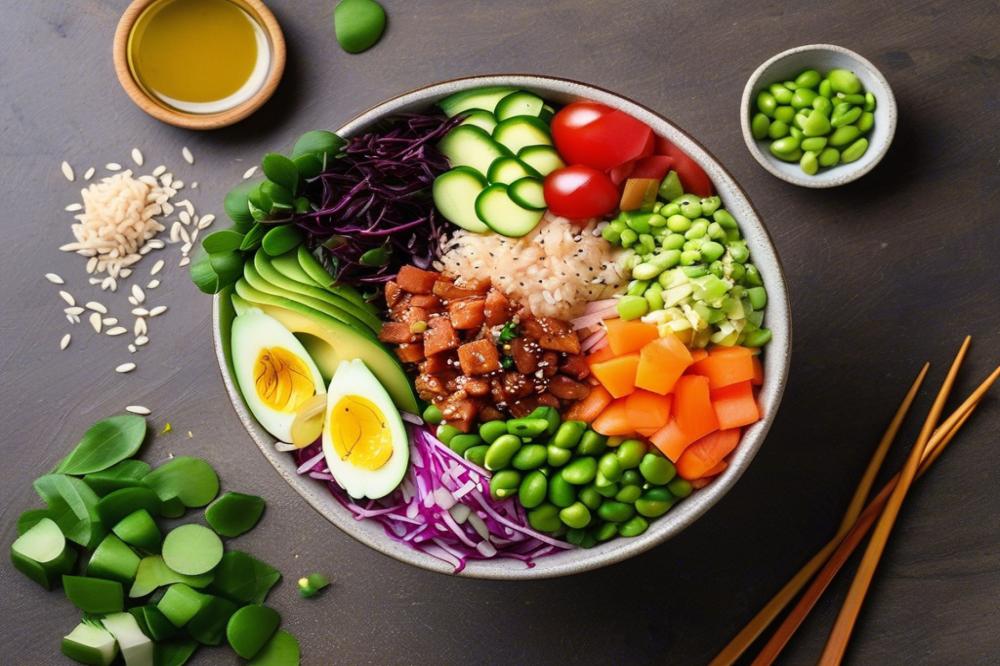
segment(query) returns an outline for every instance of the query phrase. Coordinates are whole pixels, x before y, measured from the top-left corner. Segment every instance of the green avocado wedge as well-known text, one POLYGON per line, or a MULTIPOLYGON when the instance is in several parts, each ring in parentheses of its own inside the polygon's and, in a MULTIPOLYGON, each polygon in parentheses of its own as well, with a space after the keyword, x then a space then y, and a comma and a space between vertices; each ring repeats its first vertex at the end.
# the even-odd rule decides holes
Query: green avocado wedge
POLYGON ((247 303, 258 308, 278 321, 300 339, 312 357, 324 378, 329 381, 341 361, 358 358, 362 360, 381 382, 399 409, 411 413, 418 413, 417 401, 410 383, 402 367, 393 354, 380 344, 377 340, 342 322, 289 298, 259 291, 242 279, 235 284, 235 293, 247 303))
POLYGON ((299 246, 296 252, 296 258, 301 268, 311 279, 322 287, 367 309, 374 315, 379 315, 376 307, 364 299, 357 289, 349 285, 337 283, 313 254, 303 245, 299 246))

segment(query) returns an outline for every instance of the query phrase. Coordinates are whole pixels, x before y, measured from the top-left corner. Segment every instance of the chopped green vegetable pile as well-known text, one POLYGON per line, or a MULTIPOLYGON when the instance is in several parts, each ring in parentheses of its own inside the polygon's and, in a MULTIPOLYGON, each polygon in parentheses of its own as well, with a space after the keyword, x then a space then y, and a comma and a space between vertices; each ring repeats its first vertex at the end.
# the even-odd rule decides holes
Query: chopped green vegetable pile
MULTIPOLYGON (((263 498, 230 491, 219 497, 219 477, 205 460, 180 455, 154 468, 134 458, 148 435, 144 417, 122 414, 94 423, 73 451, 52 472, 37 479, 33 485, 47 508, 24 511, 16 523, 19 536, 10 547, 13 566, 47 590, 61 584, 67 599, 83 612, 82 621, 62 639, 62 653, 79 663, 107 666, 121 653, 127 666, 181 666, 203 645, 216 646, 226 641, 240 657, 256 665, 291 666, 299 664, 299 647, 296 638, 280 628, 280 615, 264 605, 270 590, 282 577, 276 569, 244 552, 227 549, 221 537, 232 538, 253 529, 264 511, 263 498), (183 517, 188 509, 204 507, 208 528, 194 521, 162 531, 157 519, 183 517)), ((311 582, 313 594, 325 585, 321 575, 311 582)))

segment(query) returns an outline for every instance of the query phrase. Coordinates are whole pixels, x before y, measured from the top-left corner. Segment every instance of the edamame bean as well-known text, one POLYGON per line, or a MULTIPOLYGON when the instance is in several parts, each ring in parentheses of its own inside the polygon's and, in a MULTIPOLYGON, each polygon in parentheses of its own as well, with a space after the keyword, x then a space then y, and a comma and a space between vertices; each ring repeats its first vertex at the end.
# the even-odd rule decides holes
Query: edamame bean
POLYGON ((641 214, 627 214, 626 222, 627 226, 640 234, 648 233, 650 230, 650 226, 648 223, 648 216, 641 214))
POLYGON ((607 448, 607 437, 592 430, 586 430, 580 439, 579 444, 576 450, 577 454, 583 456, 597 456, 602 454, 607 448))
POLYGON ((680 206, 681 210, 681 214, 689 219, 694 220, 698 218, 702 215, 702 209, 700 199, 693 195, 684 195, 676 201, 680 206))
POLYGON ((636 516, 619 526, 619 534, 624 537, 635 537, 645 532, 648 527, 648 523, 642 516, 636 516))
POLYGON ((859 131, 866 134, 873 126, 874 122, 874 114, 866 111, 862 113, 855 124, 859 131))
POLYGON ((518 499, 521 505, 527 509, 532 509, 541 505, 544 501, 546 497, 548 486, 548 482, 546 476, 540 470, 534 470, 526 475, 519 486, 518 493, 518 499))
POLYGON ((630 248, 634 243, 638 241, 638 234, 631 229, 626 229, 620 232, 620 241, 623 248, 630 248))
POLYGON ((797 139, 800 143, 805 136, 801 129, 797 125, 789 128, 790 137, 797 139))
POLYGON ((603 498, 613 498, 620 489, 620 483, 611 483, 607 485, 601 486, 595 483, 594 488, 603 498))
POLYGON ((744 242, 730 242, 728 246, 729 253, 734 261, 741 264, 746 262, 749 258, 749 250, 744 242))
POLYGON ((588 456, 584 456, 570 462, 560 473, 565 480, 574 485, 585 485, 594 480, 597 473, 597 462, 595 458, 588 456))
POLYGON ((725 273, 724 266, 721 261, 716 260, 709 264, 709 272, 717 277, 721 278, 725 277, 725 273))
POLYGON ((692 250, 686 250, 681 253, 681 260, 680 262, 682 266, 691 266, 701 261, 702 257, 700 252, 692 250))
POLYGON ((813 109, 827 116, 832 112, 833 105, 829 98, 821 96, 818 96, 813 99, 812 105, 813 109))
POLYGON ((813 151, 804 151, 799 163, 802 171, 809 175, 814 175, 819 171, 818 157, 817 153, 813 151))
POLYGON ((534 469, 544 464, 547 460, 547 450, 545 445, 537 444, 529 444, 521 447, 513 457, 511 463, 514 468, 520 470, 525 471, 534 469))
POLYGON ((483 444, 483 440, 476 434, 460 434, 453 437, 449 443, 449 448, 459 455, 463 455, 469 449, 483 444))
POLYGON ((515 470, 505 469, 494 474, 491 479, 490 484, 491 495, 496 499, 503 499, 512 495, 518 492, 521 481, 521 474, 515 470))
POLYGON ((621 232, 613 227, 612 225, 606 225, 601 231, 602 238, 610 243, 615 244, 619 243, 621 238, 621 232))
POLYGON ((744 346, 757 348, 765 345, 772 339, 772 333, 769 329, 762 328, 749 332, 744 341, 744 346))
POLYGON ((799 149, 800 145, 799 140, 790 136, 773 142, 770 146, 771 152, 777 155, 787 155, 792 153, 799 149))
POLYGON ((660 229, 666 225, 666 218, 658 213, 658 211, 655 207, 663 205, 659 202, 656 203, 654 207, 654 213, 649 216, 648 223, 653 230, 660 229))
POLYGON ((591 515, 589 509, 581 502, 575 502, 559 512, 559 517, 562 522, 569 527, 579 529, 586 527, 591 521, 591 515))
POLYGON ((638 280, 633 279, 629 284, 625 294, 631 296, 641 296, 645 291, 648 286, 648 281, 638 280))
POLYGON ((680 252, 677 250, 664 250, 657 254, 651 261, 659 266, 664 270, 675 267, 680 262, 680 252))
POLYGON ((860 135, 858 128, 852 125, 847 125, 838 128, 829 136, 829 145, 835 147, 840 148, 848 145, 854 142, 860 135))
POLYGON ((544 434, 552 436, 556 433, 561 423, 561 418, 558 411, 554 408, 549 406, 539 406, 528 415, 529 418, 545 419, 547 424, 544 434))
POLYGON ((642 441, 634 439, 627 439, 620 444, 614 452, 619 461, 620 465, 623 470, 630 470, 638 467, 647 448, 642 441))
POLYGON ((793 80, 783 81, 782 85, 793 92, 799 87, 793 80))
POLYGON ((568 449, 575 447, 579 443, 582 436, 587 429, 587 425, 581 421, 572 420, 563 422, 559 427, 550 443, 558 447, 568 449))
POLYGON ((581 528, 572 528, 567 530, 564 539, 571 544, 582 547, 587 534, 585 530, 581 528))
POLYGON ((704 260, 706 261, 713 262, 721 258, 725 252, 725 248, 720 244, 714 241, 710 241, 703 244, 700 251, 704 260))
POLYGON ((645 233, 639 235, 639 245, 645 253, 651 253, 655 251, 656 247, 656 240, 651 234, 645 233))
POLYGON ((759 110, 765 115, 769 117, 773 117, 775 108, 777 107, 777 102, 774 96, 770 93, 766 91, 761 91, 756 98, 756 103, 759 110))
POLYGON ((491 444, 502 435, 507 434, 507 426, 504 421, 497 420, 486 422, 480 425, 478 431, 480 436, 486 443, 491 444))
POLYGON ((701 265, 695 266, 685 266, 681 269, 688 278, 695 278, 704 276, 708 274, 707 266, 701 265))
POLYGON ((802 124, 802 131, 805 137, 818 137, 825 136, 830 130, 831 126, 830 122, 824 113, 814 109, 804 120, 802 124))
POLYGON ((423 410, 422 417, 424 421, 433 425, 437 425, 441 423, 443 419, 443 416, 439 408, 433 404, 430 404, 423 410))
POLYGON ((617 306, 617 311, 621 319, 626 320, 638 319, 647 313, 648 309, 648 304, 642 296, 626 295, 619 299, 617 306))
POLYGON ((623 472, 620 482, 621 486, 630 485, 641 486, 644 482, 642 475, 637 469, 630 469, 623 472))
POLYGON ((678 498, 687 498, 693 491, 693 487, 688 480, 681 478, 677 478, 667 484, 667 490, 669 490, 672 495, 678 498))
POLYGON ((790 101, 792 107, 798 109, 809 107, 817 96, 815 92, 806 88, 800 88, 794 92, 790 101))
POLYGON ((682 233, 671 233, 664 236, 661 242, 661 247, 667 251, 680 249, 683 246, 685 239, 682 233))
POLYGON ((767 294, 765 289, 762 285, 756 287, 752 287, 746 290, 746 295, 750 303, 754 310, 759 311, 765 308, 767 301, 767 294))
POLYGON ((780 106, 775 109, 774 116, 774 120, 783 122, 787 124, 792 122, 795 115, 795 109, 790 106, 780 106))
POLYGON ((865 112, 873 112, 876 108, 876 98, 872 92, 865 92, 865 100, 863 108, 865 112))
POLYGON ((793 92, 779 83, 770 84, 769 90, 779 104, 788 104, 791 100, 793 96, 793 92))
POLYGON ((552 467, 560 467, 566 464, 572 457, 572 451, 569 449, 561 448, 550 443, 546 448, 547 452, 547 464, 552 467))
POLYGON ((819 155, 818 161, 822 167, 830 167, 839 163, 840 157, 840 153, 836 148, 828 147, 823 150, 819 155))
POLYGON ((621 476, 623 471, 620 463, 614 451, 609 451, 601 457, 598 463, 598 469, 605 479, 610 482, 616 482, 621 476))
POLYGON ((548 425, 548 420, 541 418, 524 417, 512 419, 507 421, 507 427, 508 433, 523 438, 531 438, 536 437, 544 433, 548 425))
POLYGON ((714 221, 720 224, 725 229, 739 229, 735 219, 729 212, 724 209, 719 209, 712 216, 714 221))
POLYGON ((822 136, 815 136, 813 137, 806 138, 801 141, 801 148, 805 151, 809 151, 818 152, 825 148, 827 141, 826 137, 822 136))
POLYGON ((672 494, 665 488, 651 488, 635 501, 634 505, 637 513, 642 516, 649 518, 655 518, 664 515, 672 507, 676 500, 672 494))
POLYGON ((860 138, 843 151, 841 155, 841 159, 843 163, 850 163, 860 158, 867 150, 869 143, 867 138, 860 138))
POLYGON ((798 149, 793 152, 785 154, 774 154, 775 157, 782 161, 791 163, 799 161, 804 151, 798 149))
POLYGON ((789 128, 786 122, 776 120, 770 124, 767 136, 772 139, 775 140, 785 137, 789 134, 789 128))
POLYGON ((620 523, 628 520, 634 516, 635 512, 634 508, 629 504, 622 502, 611 500, 603 502, 597 510, 598 516, 606 521, 620 523))
POLYGON ((633 277, 642 280, 651 280, 657 277, 664 269, 655 263, 651 262, 644 262, 639 264, 632 269, 632 273, 633 277))
POLYGON ((644 295, 649 307, 649 312, 654 312, 658 310, 662 310, 665 306, 665 302, 662 295, 662 286, 657 282, 652 284, 644 295))
MULTIPOLYGON (((745 273, 745 269, 741 263, 735 263, 730 266, 730 275, 731 279, 737 282, 741 281, 745 273)), ((733 293, 734 289, 730 291, 733 293)))
POLYGON ((763 281, 759 271, 755 265, 749 263, 745 265, 745 275, 744 282, 749 285, 754 286, 763 286, 763 281))
POLYGON ((807 69, 800 73, 795 79, 796 86, 810 88, 814 88, 818 86, 822 78, 819 72, 814 69, 807 69))
POLYGON ((846 94, 838 93, 837 97, 843 102, 847 103, 851 105, 861 105, 865 104, 866 100, 865 96, 861 94, 846 94))
POLYGON ((640 486, 630 485, 621 488, 615 496, 616 501, 628 504, 632 504, 640 497, 642 490, 640 486))
POLYGON ((682 233, 688 230, 691 225, 691 220, 687 217, 680 214, 676 214, 667 218, 667 229, 674 232, 682 233))
POLYGON ((616 536, 618 532, 618 528, 616 524, 612 523, 602 523, 595 533, 595 537, 598 542, 602 542, 607 541, 616 536))
POLYGON ((483 467, 485 463, 485 456, 489 446, 487 445, 479 445, 467 449, 463 455, 465 459, 481 467, 483 467))
POLYGON ((831 125, 834 127, 840 127, 854 123, 859 119, 862 113, 861 107, 855 106, 840 114, 835 111, 831 118, 831 125))
POLYGON ((713 214, 721 205, 721 199, 717 196, 713 196, 709 197, 701 198, 700 202, 702 210, 702 215, 709 216, 713 214))
POLYGON ((562 523, 559 518, 559 509, 551 504, 540 504, 534 509, 527 512, 528 521, 532 528, 540 532, 553 532, 559 529, 562 523))
POLYGON ((826 78, 821 81, 818 86, 818 91, 819 95, 829 99, 833 93, 829 78, 826 78))
POLYGON ((664 485, 670 482, 676 474, 675 466, 668 459, 663 456, 652 453, 647 453, 640 463, 639 470, 643 478, 650 483, 654 485, 664 485))
POLYGON ((707 233, 709 222, 706 218, 698 218, 693 221, 691 227, 685 234, 685 238, 689 240, 703 238, 707 233))
POLYGON ((513 457, 521 447, 522 443, 520 438, 511 434, 507 434, 499 437, 490 445, 485 457, 485 465, 486 469, 493 471, 502 469, 508 466, 513 457))
POLYGON ((719 223, 713 221, 709 224, 708 229, 708 237, 713 240, 720 240, 725 239, 725 231, 719 223))
POLYGON ((675 215, 680 214, 680 207, 678 204, 670 202, 663 205, 659 212, 660 215, 665 218, 669 218, 671 215, 675 215))
POLYGON ((548 487, 548 497, 550 502, 556 506, 562 508, 569 506, 576 501, 576 488, 562 476, 562 470, 552 476, 549 480, 548 487))
POLYGON ((853 94, 860 93, 862 89, 862 85, 859 78, 853 72, 843 69, 832 69, 827 76, 832 91, 847 94, 853 94))
POLYGON ((594 486, 590 485, 583 488, 578 492, 578 500, 590 509, 595 510, 599 507, 603 499, 594 486))
POLYGON ((456 435, 461 434, 461 431, 455 427, 447 424, 441 424, 436 430, 436 435, 438 440, 447 445, 449 444, 452 438, 456 435))

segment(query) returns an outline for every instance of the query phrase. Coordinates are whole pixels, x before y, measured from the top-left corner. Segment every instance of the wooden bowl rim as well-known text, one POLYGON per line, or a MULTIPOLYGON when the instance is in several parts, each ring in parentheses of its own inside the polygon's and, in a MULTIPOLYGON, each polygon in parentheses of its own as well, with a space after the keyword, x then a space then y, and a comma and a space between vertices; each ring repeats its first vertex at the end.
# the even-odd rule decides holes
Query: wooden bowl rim
POLYGON ((259 90, 249 99, 232 108, 210 114, 193 114, 166 107, 146 93, 133 76, 128 61, 128 43, 130 34, 138 18, 146 8, 162 0, 134 0, 126 9, 118 23, 113 42, 113 55, 115 72, 122 87, 135 104, 150 116, 168 124, 188 129, 203 130, 215 129, 231 125, 247 117, 263 105, 274 93, 282 77, 286 61, 286 45, 281 27, 271 11, 261 0, 237 0, 255 13, 271 43, 272 61, 267 77, 259 90))

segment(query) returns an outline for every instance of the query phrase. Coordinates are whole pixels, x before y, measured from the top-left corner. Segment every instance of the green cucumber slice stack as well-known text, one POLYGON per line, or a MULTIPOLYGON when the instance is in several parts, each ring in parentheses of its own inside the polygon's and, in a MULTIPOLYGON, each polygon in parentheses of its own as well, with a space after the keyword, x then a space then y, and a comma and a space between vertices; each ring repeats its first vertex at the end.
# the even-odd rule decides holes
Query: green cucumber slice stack
POLYGON ((458 227, 476 233, 491 231, 510 237, 521 237, 531 232, 540 221, 545 209, 542 181, 545 176, 564 165, 553 145, 548 124, 555 110, 536 94, 507 87, 493 86, 455 93, 438 103, 449 117, 463 115, 463 121, 442 139, 438 147, 448 159, 453 169, 437 177, 433 189, 434 203, 441 214, 458 227))

